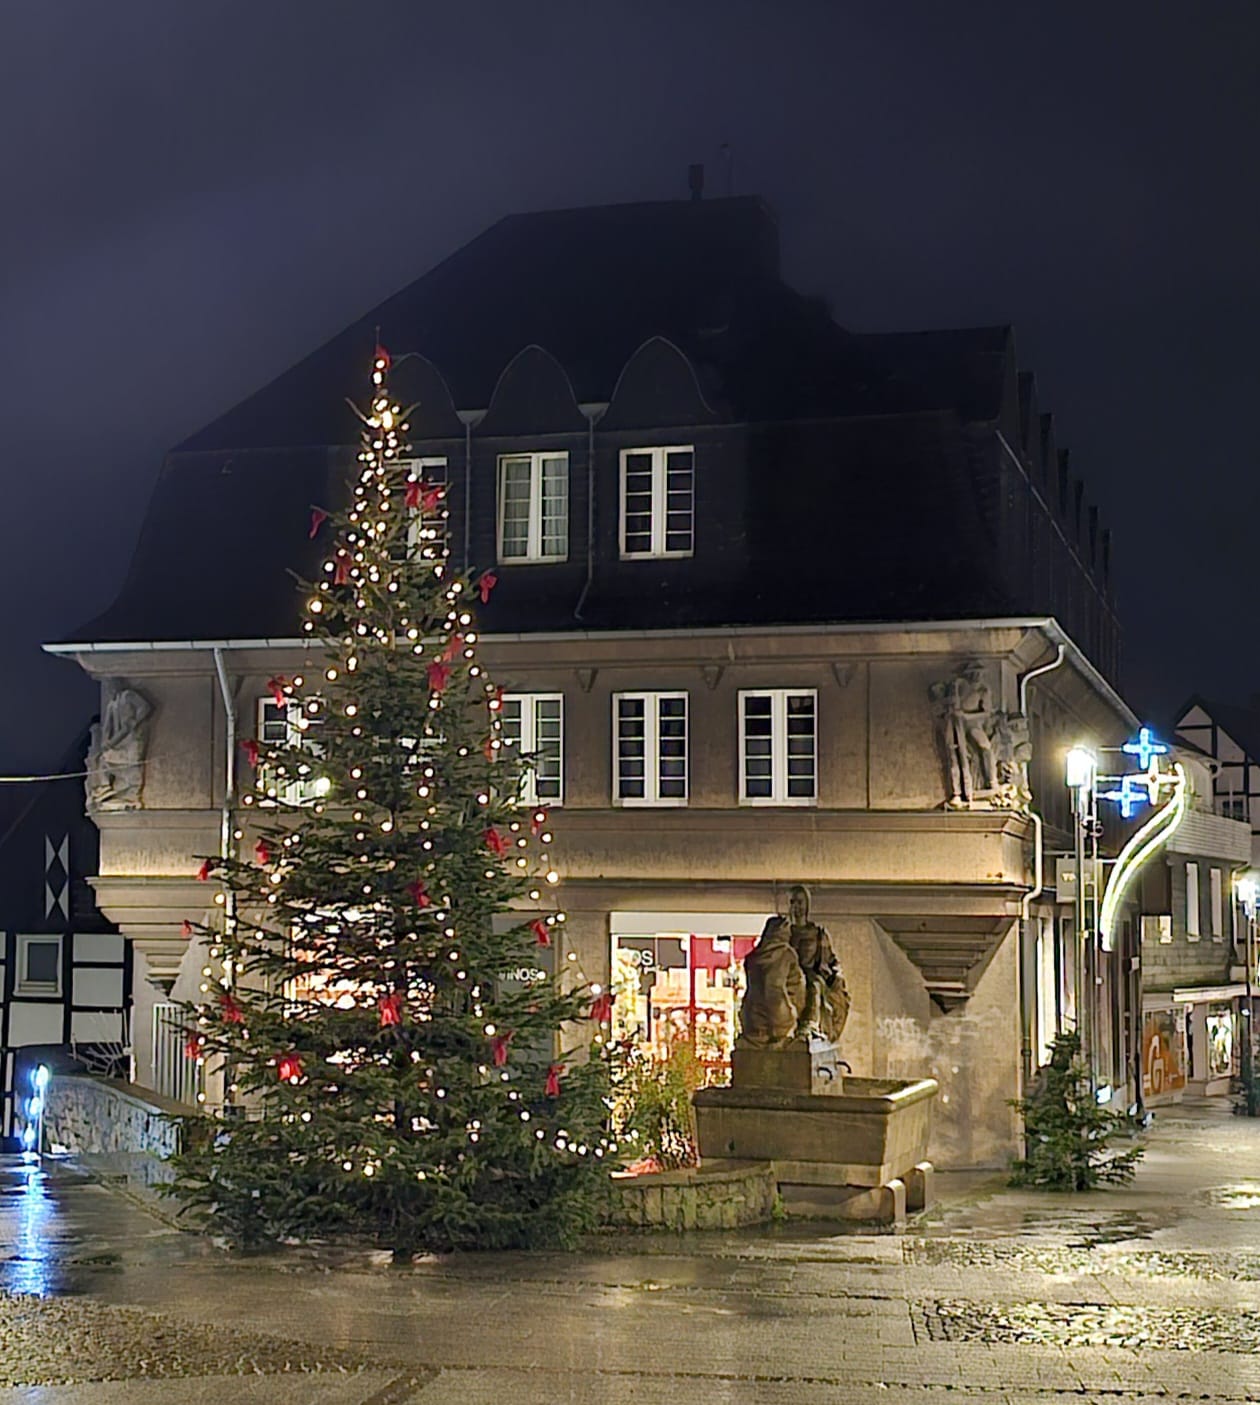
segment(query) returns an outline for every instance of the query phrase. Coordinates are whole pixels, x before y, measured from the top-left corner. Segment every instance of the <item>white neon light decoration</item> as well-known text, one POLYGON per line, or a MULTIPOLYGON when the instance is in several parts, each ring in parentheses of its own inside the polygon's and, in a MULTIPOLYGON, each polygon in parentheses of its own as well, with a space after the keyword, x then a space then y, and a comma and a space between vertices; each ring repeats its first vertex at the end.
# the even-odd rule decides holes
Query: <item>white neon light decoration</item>
POLYGON ((1173 786, 1173 795, 1169 802, 1152 816, 1127 842, 1118 856, 1105 889, 1099 916, 1099 930, 1105 947, 1110 949, 1115 918, 1130 882, 1142 865, 1172 834, 1180 825, 1188 808, 1189 794, 1188 777, 1183 765, 1175 762, 1172 775, 1161 773, 1163 783, 1173 786))

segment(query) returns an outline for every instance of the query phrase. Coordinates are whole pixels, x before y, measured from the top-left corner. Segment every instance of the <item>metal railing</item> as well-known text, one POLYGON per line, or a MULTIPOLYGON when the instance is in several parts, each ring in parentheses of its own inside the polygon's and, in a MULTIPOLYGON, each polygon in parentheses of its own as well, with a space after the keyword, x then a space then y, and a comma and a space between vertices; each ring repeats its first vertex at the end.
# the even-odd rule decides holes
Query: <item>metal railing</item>
POLYGON ((151 1049, 154 1091, 191 1107, 197 1105, 197 1095, 201 1088, 201 1065, 186 1053, 187 1032, 181 1007, 173 1002, 159 1002, 153 1006, 152 1039, 151 1049))

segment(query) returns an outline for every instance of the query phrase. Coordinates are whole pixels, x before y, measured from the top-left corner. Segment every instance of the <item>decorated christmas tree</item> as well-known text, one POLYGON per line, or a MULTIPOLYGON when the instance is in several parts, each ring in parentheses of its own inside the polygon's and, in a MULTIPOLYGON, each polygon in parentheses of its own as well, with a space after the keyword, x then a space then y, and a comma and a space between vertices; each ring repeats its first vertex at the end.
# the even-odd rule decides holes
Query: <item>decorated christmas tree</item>
POLYGON ((406 457, 407 414, 390 397, 388 353, 377 348, 357 473, 344 514, 312 509, 310 531, 331 543, 321 579, 306 586, 311 675, 270 679, 280 725, 276 736, 243 743, 256 778, 235 855, 206 858, 198 875, 216 886, 216 922, 187 925, 208 944, 202 1003, 188 1011, 188 1052, 223 1091, 223 1112, 188 1119, 173 1191, 236 1243, 349 1235, 391 1248, 399 1258, 423 1249, 569 1243, 591 1220, 609 1155, 603 1027, 610 1015, 608 993, 585 983, 566 943, 547 810, 528 803, 530 765, 504 735, 502 695, 479 664, 473 596, 485 603, 497 581, 490 571, 471 582, 451 572, 444 544, 444 486, 416 476, 406 457))
POLYGON ((1103 1184, 1131 1182, 1143 1151, 1139 1146, 1117 1151, 1111 1142, 1124 1120, 1098 1105, 1086 1066, 1080 1055, 1080 1038, 1075 1032, 1056 1035, 1049 1063, 1039 1070, 1036 1083, 1027 1098, 1015 1104, 1024 1119, 1026 1156, 1014 1164, 1011 1183, 1068 1191, 1085 1191, 1103 1184))

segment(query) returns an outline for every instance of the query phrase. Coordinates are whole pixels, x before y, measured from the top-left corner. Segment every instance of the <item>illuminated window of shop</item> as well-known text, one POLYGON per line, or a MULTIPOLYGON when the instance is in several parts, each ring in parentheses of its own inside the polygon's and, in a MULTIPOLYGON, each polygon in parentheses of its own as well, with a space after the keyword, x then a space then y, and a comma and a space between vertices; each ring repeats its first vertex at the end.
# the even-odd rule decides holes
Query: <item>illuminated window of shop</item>
POLYGON ((743 961, 758 939, 751 935, 712 935, 684 932, 662 932, 655 934, 614 934, 612 955, 613 1037, 655 1060, 665 1060, 679 1044, 691 1045, 711 1081, 726 1081, 731 1051, 738 1032, 738 1012, 745 988, 743 961))
POLYGON ((1207 1040, 1208 1075, 1214 1078, 1228 1077, 1237 1071, 1234 1056, 1234 1014, 1232 1006, 1224 1004, 1215 1004, 1208 1007, 1205 1019, 1205 1029, 1207 1040))

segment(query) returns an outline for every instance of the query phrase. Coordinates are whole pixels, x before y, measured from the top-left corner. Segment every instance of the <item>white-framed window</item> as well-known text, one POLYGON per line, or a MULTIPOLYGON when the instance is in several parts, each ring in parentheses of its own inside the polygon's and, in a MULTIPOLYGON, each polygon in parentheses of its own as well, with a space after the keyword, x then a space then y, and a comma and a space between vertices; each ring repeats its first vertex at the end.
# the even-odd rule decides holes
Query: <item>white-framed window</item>
POLYGON ((691 445, 625 449, 621 452, 620 504, 620 553, 626 559, 692 555, 694 543, 694 449, 691 445))
POLYGON ((498 555, 501 562, 559 562, 568 558, 568 454, 564 452, 502 455, 499 460, 498 555))
MULTIPOLYGON (((448 553, 448 512, 445 495, 432 511, 424 511, 423 506, 407 509, 407 559, 440 559, 448 553)), ((402 462, 408 470, 408 480, 412 482, 422 481, 429 486, 447 486, 449 481, 446 456, 412 458, 402 462)))
POLYGON ((259 778, 266 802, 307 803, 327 793, 328 784, 318 773, 319 744, 311 736, 319 727, 318 721, 304 710, 302 703, 294 698, 278 705, 270 695, 258 699, 257 722, 257 739, 263 746, 305 751, 308 757, 289 755, 285 760, 286 775, 281 777, 260 760, 259 778))
POLYGON ((613 800, 618 805, 683 806, 688 800, 688 696, 686 692, 616 693, 613 698, 613 800))
POLYGON ((527 804, 563 804, 563 695, 558 693, 507 693, 503 696, 500 717, 503 742, 533 761, 523 774, 521 797, 527 804))
POLYGON ((744 804, 807 805, 817 803, 817 696, 815 690, 771 689, 739 692, 740 758, 740 802, 744 804))
POLYGON ((1196 941, 1201 934, 1199 880, 1199 864, 1193 861, 1186 863, 1185 869, 1186 881, 1186 901, 1185 924, 1187 937, 1196 941))
POLYGON ((1211 934, 1214 940, 1222 940, 1224 933, 1224 907, 1222 870, 1213 866, 1209 871, 1209 895, 1211 934))
POLYGON ((15 974, 14 995, 58 998, 62 996, 62 940, 60 936, 43 934, 18 934, 16 946, 17 968, 15 974))

